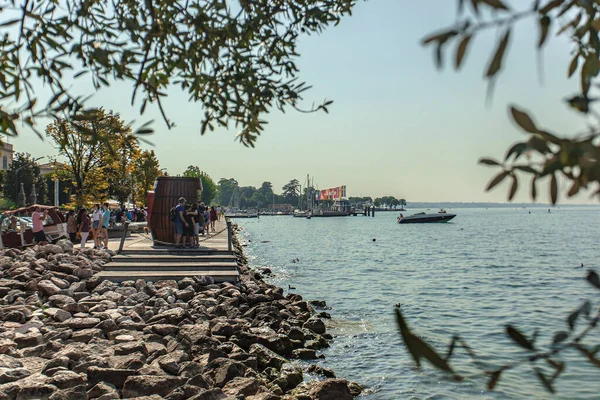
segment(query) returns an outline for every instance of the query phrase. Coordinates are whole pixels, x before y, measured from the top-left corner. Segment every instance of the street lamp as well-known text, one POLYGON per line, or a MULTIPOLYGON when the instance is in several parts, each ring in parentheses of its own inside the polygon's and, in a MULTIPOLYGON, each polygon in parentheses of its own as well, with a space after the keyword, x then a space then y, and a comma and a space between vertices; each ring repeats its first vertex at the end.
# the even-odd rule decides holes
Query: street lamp
MULTIPOLYGON (((19 207, 24 207, 25 205, 25 196, 19 197, 19 171, 30 164, 28 163, 16 169, 15 173, 16 177, 16 197, 18 204, 19 207)), ((45 158, 45 156, 44 156, 33 159, 31 162, 32 163, 36 162, 41 159, 45 158)))

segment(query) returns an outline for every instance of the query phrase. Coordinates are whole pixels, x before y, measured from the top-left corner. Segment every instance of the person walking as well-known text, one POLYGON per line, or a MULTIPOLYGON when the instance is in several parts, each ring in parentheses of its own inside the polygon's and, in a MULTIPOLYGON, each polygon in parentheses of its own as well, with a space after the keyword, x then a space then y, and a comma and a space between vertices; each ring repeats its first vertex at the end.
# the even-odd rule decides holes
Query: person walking
POLYGON ((103 245, 104 249, 108 249, 108 230, 110 223, 111 213, 109 207, 109 203, 105 202, 102 209, 102 217, 100 225, 100 236, 103 240, 103 245))
POLYGON ((217 208, 217 220, 220 221, 222 214, 222 209, 220 205, 217 208))
POLYGON ((67 214, 67 232, 69 236, 71 242, 74 243, 76 242, 77 234, 77 216, 76 218, 75 213, 73 210, 69 210, 67 214))
POLYGON ((100 204, 95 204, 92 215, 92 232, 94 243, 94 249, 100 247, 100 241, 99 237, 100 233, 100 221, 102 217, 102 212, 100 208, 100 204))
POLYGON ((35 243, 44 245, 48 243, 43 229, 43 224, 48 214, 46 209, 42 214, 41 207, 38 205, 32 215, 33 232, 35 243))
POLYGON ((211 206, 209 218, 210 218, 210 221, 212 232, 215 232, 215 229, 216 221, 218 217, 217 212, 214 206, 211 206))
POLYGON ((78 214, 77 220, 79 227, 79 234, 81 238, 81 243, 80 248, 85 248, 86 242, 89 235, 90 229, 91 229, 92 221, 87 214, 87 210, 85 208, 81 208, 78 214))
MULTIPOLYGON (((185 222, 185 215, 184 217, 186 199, 182 197, 178 200, 178 204, 172 208, 173 216, 172 220, 174 228, 175 234, 175 248, 184 248, 180 243, 181 242, 184 228, 184 224, 187 228, 187 222, 185 222)), ((182 243, 185 245, 185 242, 182 243)))

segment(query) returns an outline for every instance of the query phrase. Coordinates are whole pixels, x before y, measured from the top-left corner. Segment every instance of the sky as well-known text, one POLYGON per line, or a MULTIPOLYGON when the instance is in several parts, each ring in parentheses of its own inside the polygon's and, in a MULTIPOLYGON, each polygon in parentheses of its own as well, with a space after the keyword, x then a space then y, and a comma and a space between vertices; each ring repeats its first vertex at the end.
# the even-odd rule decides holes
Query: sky
MULTIPOLYGON (((141 147, 154 149, 162 166, 172 175, 180 174, 190 165, 197 165, 215 180, 234 177, 242 186, 257 186, 269 180, 277 191, 294 177, 303 183, 309 173, 319 189, 346 185, 348 196, 394 196, 412 201, 505 202, 508 190, 508 182, 488 193, 483 189, 498 170, 476 164, 480 157, 502 158, 511 144, 526 137, 511 120, 507 109, 511 103, 529 111, 538 125, 565 136, 584 130, 586 121, 566 107, 563 99, 577 92, 578 78, 566 79, 572 45, 565 39, 552 36, 541 55, 543 79, 538 72, 538 55, 535 51, 538 38, 537 21, 531 20, 519 23, 513 32, 503 70, 496 84, 491 104, 486 104, 487 82, 482 78, 500 32, 491 30, 472 39, 462 70, 455 72, 450 63, 440 72, 435 67, 432 49, 419 44, 423 36, 454 23, 456 12, 456 0, 373 0, 358 2, 352 15, 320 35, 302 37, 299 43, 299 77, 314 87, 305 94, 305 108, 326 98, 334 101, 329 113, 303 114, 290 110, 284 114, 274 111, 265 118, 269 123, 254 148, 246 148, 235 140, 236 131, 220 129, 200 136, 201 105, 188 102, 187 96, 176 89, 170 91, 165 109, 176 127, 169 130, 162 121, 158 109, 149 107, 143 116, 138 115, 139 105, 131 106, 132 85, 119 83, 96 92, 89 103, 119 112, 126 122, 135 120, 134 127, 154 118, 155 135, 147 137, 154 145, 141 147)), ((26 151, 37 157, 58 154, 50 143, 23 129, 19 138, 9 138, 16 151, 26 151)), ((523 181, 514 201, 530 202, 528 181, 523 181)), ((541 181, 539 201, 549 202, 548 183, 541 181)), ((561 202, 587 203, 592 201, 586 193, 561 202)), ((531 2, 520 0, 511 3, 523 6, 531 2)))

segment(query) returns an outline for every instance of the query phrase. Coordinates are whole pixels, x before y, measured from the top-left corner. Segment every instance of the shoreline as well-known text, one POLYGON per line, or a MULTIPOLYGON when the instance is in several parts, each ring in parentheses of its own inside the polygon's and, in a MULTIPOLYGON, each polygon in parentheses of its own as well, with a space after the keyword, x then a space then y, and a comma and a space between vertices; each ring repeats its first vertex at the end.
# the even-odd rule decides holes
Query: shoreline
MULTIPOLYGON (((157 282, 127 281, 117 284, 100 280, 95 276, 110 259, 112 252, 74 249, 68 240, 23 251, 8 248, 0 253, 0 399, 33 398, 52 399, 111 399, 116 398, 161 399, 232 399, 267 400, 352 399, 362 391, 358 384, 335 378, 335 372, 314 364, 303 370, 292 361, 316 359, 318 350, 327 346, 331 336, 326 333, 321 314, 298 294, 283 295, 283 289, 265 282, 259 272, 250 268, 237 234, 239 228, 234 224, 233 246, 241 276, 238 284, 216 284, 208 277, 157 282), (324 380, 304 381, 304 372, 322 376, 324 380)), ((313 302, 324 307, 325 303, 313 302)))

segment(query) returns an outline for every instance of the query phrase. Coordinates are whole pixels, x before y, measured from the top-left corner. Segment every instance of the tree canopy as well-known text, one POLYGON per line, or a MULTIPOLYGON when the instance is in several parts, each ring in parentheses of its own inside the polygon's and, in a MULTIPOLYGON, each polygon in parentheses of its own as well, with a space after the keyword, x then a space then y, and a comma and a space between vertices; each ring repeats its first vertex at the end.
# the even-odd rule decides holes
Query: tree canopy
MULTIPOLYGON (((133 83, 132 104, 140 104, 140 114, 144 113, 148 104, 155 104, 169 128, 174 124, 165 113, 162 103, 169 87, 175 86, 189 95, 189 100, 201 104, 200 132, 232 124, 239 129, 238 139, 245 145, 253 147, 266 122, 261 118, 274 107, 283 111, 289 108, 300 109, 303 93, 310 87, 297 79, 299 71, 296 65, 298 37, 302 34, 318 34, 351 12, 356 0, 328 0, 275 2, 263 0, 230 1, 226 0, 156 1, 119 0, 107 2, 93 0, 35 1, 3 0, 0 26, 15 29, 3 39, 0 69, 0 96, 7 101, 0 109, 0 133, 18 135, 20 121, 39 132, 34 121, 45 116, 55 119, 94 118, 86 113, 86 98, 76 95, 73 90, 81 80, 91 81, 97 90, 118 81, 127 81, 133 83), (48 101, 39 98, 33 86, 40 81, 52 94, 48 101)), ((320 105, 304 111, 326 110, 331 102, 325 101, 320 105)), ((94 131, 88 131, 89 136, 96 140, 101 137, 94 131)), ((143 126, 137 133, 150 133, 151 129, 143 126)))

